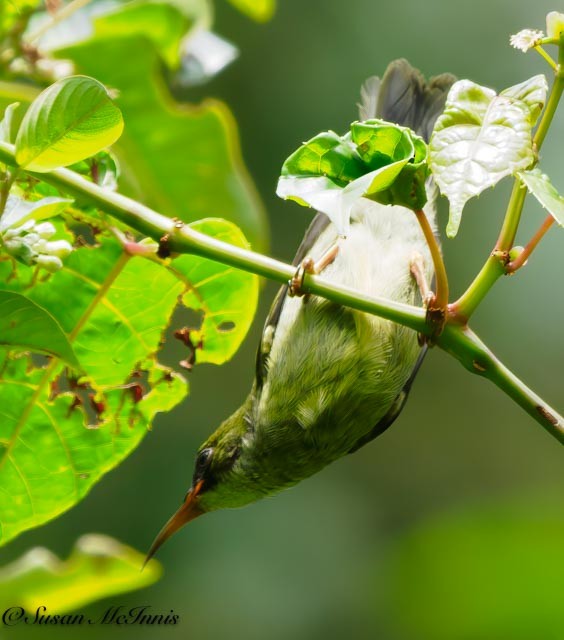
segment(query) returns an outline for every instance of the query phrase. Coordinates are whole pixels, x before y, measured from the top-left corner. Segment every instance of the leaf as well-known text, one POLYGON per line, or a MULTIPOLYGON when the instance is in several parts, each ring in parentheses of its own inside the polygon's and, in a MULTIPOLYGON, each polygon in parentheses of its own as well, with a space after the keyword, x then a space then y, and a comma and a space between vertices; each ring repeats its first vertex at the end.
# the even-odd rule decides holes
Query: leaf
POLYGON ((552 184, 548 176, 541 171, 537 166, 533 169, 524 171, 518 173, 519 178, 538 201, 552 216, 560 226, 564 226, 564 199, 558 192, 552 184))
POLYGON ((0 607, 3 611, 17 605, 33 616, 39 607, 46 607, 39 612, 62 614, 81 608, 100 599, 147 587, 158 580, 162 572, 159 562, 151 561, 141 573, 143 554, 109 537, 98 534, 90 534, 80 537, 67 561, 62 561, 44 547, 33 548, 20 558, 0 569, 0 607))
MULTIPOLYGON (((160 365, 157 358, 167 328, 180 299, 204 312, 203 325, 195 330, 204 344, 197 345, 197 362, 225 362, 237 349, 251 322, 256 306, 257 278, 196 257, 186 261, 172 261, 168 269, 161 262, 127 255, 114 238, 102 238, 100 246, 78 248, 66 259, 65 268, 52 275, 48 281, 30 286, 28 267, 18 266, 15 277, 9 281, 10 288, 29 287, 29 297, 50 313, 68 335, 83 374, 78 378, 54 360, 44 369, 34 365, 30 357, 14 357, 0 349, 0 488, 0 545, 22 532, 52 519, 79 502, 104 474, 121 462, 143 439, 158 412, 172 410, 187 394, 186 380, 170 369, 160 365)), ((210 219, 194 226, 199 230, 246 247, 244 236, 230 223, 210 219)), ((10 266, 0 262, 0 279, 7 280, 10 266)))
MULTIPOLYGON (((257 308, 259 285, 257 276, 216 262, 189 255, 182 255, 173 260, 169 269, 191 284, 182 298, 183 305, 204 314, 201 326, 197 328, 190 328, 190 339, 194 345, 200 345, 195 356, 196 363, 208 362, 220 364, 231 358, 235 353, 249 330, 257 308)), ((234 225, 224 220, 210 218, 191 224, 193 229, 234 245, 245 248, 249 246, 241 231, 234 225)))
POLYGON ((531 135, 532 121, 537 108, 539 95, 542 90, 538 75, 530 81, 531 92, 524 84, 508 89, 506 95, 496 96, 494 91, 467 80, 456 82, 449 92, 444 113, 438 118, 429 146, 431 170, 441 191, 450 200, 450 212, 447 235, 454 238, 459 228, 463 208, 468 199, 478 195, 487 188, 493 186, 504 177, 529 167, 534 161, 531 135), (514 94, 524 99, 515 98, 514 94))
POLYGON ((350 141, 344 140, 334 132, 330 131, 319 134, 304 144, 285 161, 281 172, 281 176, 323 176, 331 180, 340 186, 345 186, 350 182, 364 174, 366 169, 359 154, 350 141))
POLYGON ((67 258, 64 269, 54 274, 48 282, 35 287, 29 295, 57 317, 64 330, 73 336, 73 346, 79 361, 94 388, 99 391, 123 384, 138 364, 157 352, 165 329, 185 285, 157 263, 140 258, 132 258, 122 252, 121 246, 114 240, 105 240, 100 247, 79 249, 67 258), (99 301, 95 308, 89 310, 93 299, 99 301))
POLYGON ((55 197, 48 197, 35 201, 30 201, 24 200, 16 196, 12 195, 8 197, 5 210, 0 219, 0 233, 11 227, 16 227, 21 225, 27 221, 32 219, 38 222, 58 215, 73 201, 72 199, 55 197))
POLYGON ((276 8, 276 0, 227 0, 240 11, 258 22, 265 22, 271 19, 276 8))
POLYGON ((58 322, 44 309, 23 295, 13 292, 0 290, 0 345, 10 348, 29 350, 46 354, 59 358, 75 369, 79 367, 78 362, 70 343, 58 322))
POLYGON ((20 106, 20 102, 16 102, 8 105, 4 111, 4 115, 2 120, 0 123, 0 140, 12 144, 15 133, 16 112, 20 106))
POLYGON ((346 235, 348 231, 350 211, 343 202, 343 189, 333 181, 324 177, 301 177, 281 176, 278 182, 276 194, 283 199, 290 199, 303 206, 311 207, 326 214, 336 227, 339 234, 346 235))
MULTIPOLYGON (((122 110, 127 126, 121 138, 113 148, 122 166, 121 191, 168 215, 190 222, 207 217, 212 213, 236 223, 258 251, 266 247, 267 224, 262 205, 243 165, 235 123, 229 110, 223 103, 209 99, 197 106, 174 102, 165 86, 161 72, 162 58, 150 31, 160 32, 160 11, 164 12, 163 3, 148 2, 156 8, 149 29, 146 21, 142 30, 139 23, 126 23, 118 33, 109 23, 109 16, 100 16, 94 20, 95 31, 91 39, 56 52, 62 58, 72 58, 80 71, 98 78, 108 86, 115 87, 120 92, 116 102, 122 110)), ((184 21, 180 6, 193 5, 196 12, 207 3, 177 1, 178 21, 184 21)), ((201 18, 193 17, 193 23, 200 26, 202 20, 210 20, 203 12, 201 18)))
POLYGON ((422 208, 426 201, 425 185, 427 148, 423 140, 406 128, 379 120, 369 120, 364 122, 352 124, 350 133, 342 137, 333 132, 321 133, 307 142, 289 157, 283 166, 277 189, 277 195, 286 199, 292 199, 304 206, 310 206, 326 214, 336 227, 339 234, 345 236, 348 232, 352 207, 362 196, 384 204, 394 204, 416 209, 422 208))
POLYGON ((16 139, 16 159, 19 165, 29 170, 43 172, 59 167, 75 163, 94 154, 115 142, 119 137, 123 129, 123 121, 121 113, 112 101, 103 85, 92 78, 81 76, 72 76, 58 81, 42 92, 33 102, 25 114, 16 139))
POLYGON ((544 106, 548 89, 548 84, 546 78, 543 74, 539 74, 521 83, 508 88, 502 91, 500 95, 516 100, 522 101, 529 107, 531 114, 531 125, 534 126, 544 106))

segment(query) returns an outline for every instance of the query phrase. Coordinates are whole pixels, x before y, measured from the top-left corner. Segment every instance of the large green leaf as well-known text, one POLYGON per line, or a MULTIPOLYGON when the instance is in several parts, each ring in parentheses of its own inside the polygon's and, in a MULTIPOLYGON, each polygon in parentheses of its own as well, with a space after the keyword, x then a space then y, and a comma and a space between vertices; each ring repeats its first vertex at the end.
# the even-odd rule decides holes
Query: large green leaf
MULTIPOLYGON (((156 356, 179 299, 203 313, 203 324, 196 331, 197 362, 223 362, 233 354, 244 337, 256 309, 257 277, 198 258, 180 258, 164 265, 157 260, 129 256, 115 239, 107 238, 99 246, 79 248, 67 257, 64 268, 45 281, 29 288, 29 296, 50 314, 68 335, 83 374, 79 377, 66 371, 55 359, 44 369, 34 365, 29 357, 13 357, 7 349, 1 352, 0 367, 0 488, 0 545, 23 531, 52 519, 78 502, 102 475, 114 467, 140 443, 158 412, 171 410, 186 394, 186 383, 179 375, 159 365, 156 356)), ((245 238, 231 223, 213 219, 195 225, 198 230, 247 247, 245 238)), ((28 267, 18 265, 17 276, 7 283, 12 289, 29 285, 28 267)), ((0 277, 5 279, 10 267, 0 262, 0 277)))
POLYGON ((0 345, 12 349, 29 350, 47 354, 59 358, 72 367, 79 367, 78 362, 67 337, 56 320, 44 309, 31 300, 18 293, 0 290, 0 345))
MULTIPOLYGON (((19 617, 27 614, 34 617, 39 607, 45 607, 39 611, 46 614, 63 614, 85 606, 100 599, 139 589, 153 584, 161 576, 161 568, 158 562, 152 560, 143 571, 139 570, 143 562, 143 554, 109 537, 97 534, 90 534, 81 537, 77 542, 69 558, 63 562, 47 549, 41 547, 33 548, 19 559, 0 569, 0 609, 10 612, 9 624, 14 625, 20 621, 19 617)), ((83 624, 88 624, 87 618, 83 624)))
POLYGON ((519 172, 518 176, 523 183, 539 202, 552 216, 560 226, 564 226, 564 199, 552 184, 548 176, 537 167, 531 170, 519 172))
MULTIPOLYGON (((135 20, 121 22, 123 29, 117 29, 114 15, 105 15, 95 19, 93 35, 89 40, 57 51, 57 55, 74 60, 80 72, 93 76, 120 92, 116 102, 122 110, 126 125, 124 133, 114 148, 123 169, 121 184, 124 191, 156 209, 187 222, 191 222, 212 215, 227 219, 238 225, 256 248, 265 248, 266 219, 260 202, 242 162, 235 124, 227 107, 218 101, 208 100, 198 106, 176 103, 168 92, 162 77, 162 60, 171 57, 155 41, 154 33, 162 33, 163 23, 169 24, 170 7, 154 1, 143 3, 142 10, 151 11, 151 20, 141 19, 140 8, 135 20)), ((185 1, 173 4, 177 7, 179 22, 185 21, 185 1)))
POLYGON ((449 92, 444 112, 437 121, 429 146, 430 164, 435 179, 441 191, 450 200, 450 215, 446 233, 450 237, 455 236, 459 228, 463 208, 468 199, 477 195, 506 176, 528 168, 534 161, 531 130, 545 98, 547 88, 545 76, 535 76, 528 81, 506 90, 497 97, 493 90, 465 80, 455 83, 449 92))
POLYGON ((72 76, 60 80, 43 91, 33 102, 27 111, 20 126, 16 140, 16 161, 24 168, 38 172, 48 171, 54 168, 71 164, 93 155, 114 143, 121 134, 123 127, 123 119, 120 111, 115 105, 102 84, 92 78, 81 76, 72 76))

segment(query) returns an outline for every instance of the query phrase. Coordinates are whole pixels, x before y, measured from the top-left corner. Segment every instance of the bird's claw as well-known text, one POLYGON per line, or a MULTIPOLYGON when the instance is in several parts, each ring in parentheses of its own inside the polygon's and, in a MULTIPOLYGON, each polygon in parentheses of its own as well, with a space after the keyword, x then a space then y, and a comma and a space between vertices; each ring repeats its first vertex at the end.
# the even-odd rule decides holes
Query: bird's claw
POLYGON ((311 257, 307 257, 301 262, 292 278, 288 281, 289 291, 289 295, 292 297, 299 297, 304 296, 303 286, 306 273, 315 273, 315 265, 314 261, 311 257))

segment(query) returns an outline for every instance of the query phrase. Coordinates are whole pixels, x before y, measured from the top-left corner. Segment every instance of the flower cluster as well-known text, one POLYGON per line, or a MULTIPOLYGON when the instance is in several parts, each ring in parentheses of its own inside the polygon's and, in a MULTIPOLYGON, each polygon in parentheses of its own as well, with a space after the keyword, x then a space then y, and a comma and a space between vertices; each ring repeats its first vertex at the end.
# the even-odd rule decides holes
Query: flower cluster
POLYGON ((2 234, 3 244, 6 252, 16 259, 28 265, 36 265, 45 269, 50 272, 58 271, 63 265, 62 261, 74 248, 65 240, 49 240, 56 232, 54 225, 49 222, 36 223, 32 218, 20 226, 8 229, 2 234))

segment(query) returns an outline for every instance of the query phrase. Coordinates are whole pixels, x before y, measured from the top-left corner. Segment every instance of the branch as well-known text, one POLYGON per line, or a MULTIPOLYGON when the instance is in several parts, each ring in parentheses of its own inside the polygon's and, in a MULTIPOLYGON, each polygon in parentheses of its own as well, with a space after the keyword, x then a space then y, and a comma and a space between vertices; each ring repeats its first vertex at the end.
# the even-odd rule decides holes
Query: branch
MULTIPOLYGON (((234 246, 198 232, 178 220, 171 219, 121 194, 107 191, 66 168, 44 173, 25 172, 37 179, 45 181, 65 193, 86 200, 141 233, 151 237, 173 252, 199 255, 285 284, 295 273, 295 267, 251 251, 234 246)), ((469 329, 451 321, 447 322, 442 333, 435 338, 435 343, 460 361, 469 371, 487 378, 508 395, 557 439, 564 444, 564 419, 508 370, 469 329)), ((321 296, 336 303, 393 321, 428 336, 432 336, 434 329, 426 321, 424 309, 380 298, 367 296, 350 288, 333 283, 318 276, 305 274, 303 292, 321 296)), ((13 146, 0 141, 0 162, 17 168, 13 146)))
POLYGON ((461 328, 453 324, 447 324, 443 332, 437 340, 437 344, 460 361, 463 366, 471 372, 486 378, 492 382, 501 390, 510 397, 553 436, 564 444, 564 418, 529 388, 499 360, 480 339, 477 335, 468 328, 461 328))
MULTIPOLYGON (((169 218, 121 194, 108 191, 67 169, 57 169, 46 173, 24 172, 37 179, 49 183, 64 193, 84 199, 141 233, 166 244, 166 248, 174 253, 186 253, 202 256, 286 284, 295 274, 295 267, 263 255, 231 245, 196 231, 180 221, 169 218)), ((319 295, 339 304, 360 310, 399 323, 425 335, 430 335, 430 329, 426 323, 424 309, 378 297, 367 296, 348 287, 334 283, 317 276, 305 274, 303 292, 319 295)), ((17 167, 13 145, 0 142, 0 162, 17 167)))

